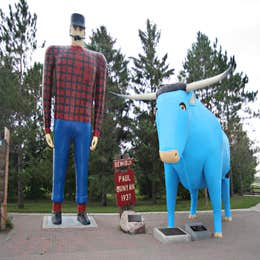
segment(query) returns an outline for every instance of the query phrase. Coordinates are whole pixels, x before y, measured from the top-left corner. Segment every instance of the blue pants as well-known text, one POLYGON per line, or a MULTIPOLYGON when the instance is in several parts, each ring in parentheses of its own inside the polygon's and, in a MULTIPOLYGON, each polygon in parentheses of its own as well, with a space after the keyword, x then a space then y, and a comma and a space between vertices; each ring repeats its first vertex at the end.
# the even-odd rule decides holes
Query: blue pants
POLYGON ((54 162, 53 171, 53 182, 52 201, 56 203, 61 203, 64 199, 64 189, 68 156, 71 141, 73 141, 75 150, 74 152, 75 156, 76 170, 76 204, 83 204, 87 203, 88 195, 87 197, 88 179, 88 166, 89 154, 91 138, 91 123, 56 119, 54 125, 54 153, 53 164, 54 162))

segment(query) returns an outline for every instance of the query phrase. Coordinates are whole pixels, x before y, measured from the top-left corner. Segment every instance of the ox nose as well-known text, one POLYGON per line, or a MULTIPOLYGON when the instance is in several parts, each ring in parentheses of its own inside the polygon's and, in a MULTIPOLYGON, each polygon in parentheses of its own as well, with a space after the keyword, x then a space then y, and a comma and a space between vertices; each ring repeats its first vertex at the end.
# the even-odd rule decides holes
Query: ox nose
POLYGON ((176 163, 180 160, 179 155, 177 150, 172 150, 170 151, 166 151, 164 152, 160 151, 160 157, 163 162, 170 163, 176 163))

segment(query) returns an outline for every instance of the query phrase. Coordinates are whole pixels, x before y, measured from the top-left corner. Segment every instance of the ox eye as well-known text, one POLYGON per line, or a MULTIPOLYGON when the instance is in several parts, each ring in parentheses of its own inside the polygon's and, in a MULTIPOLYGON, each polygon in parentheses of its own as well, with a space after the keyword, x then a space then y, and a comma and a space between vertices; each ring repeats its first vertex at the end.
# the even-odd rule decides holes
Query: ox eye
POLYGON ((186 106, 183 102, 179 104, 179 106, 181 109, 185 111, 186 110, 186 106))

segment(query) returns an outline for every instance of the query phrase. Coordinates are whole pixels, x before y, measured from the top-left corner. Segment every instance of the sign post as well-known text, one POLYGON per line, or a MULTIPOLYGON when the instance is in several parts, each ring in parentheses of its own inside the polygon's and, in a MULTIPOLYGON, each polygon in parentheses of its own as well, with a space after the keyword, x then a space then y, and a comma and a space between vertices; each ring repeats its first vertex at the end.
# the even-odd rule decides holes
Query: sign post
POLYGON ((135 190, 135 183, 134 172, 130 167, 133 163, 133 159, 123 159, 119 160, 114 160, 113 162, 113 166, 115 169, 114 178, 116 191, 116 195, 117 203, 118 207, 122 209, 130 207, 134 205, 136 201, 135 190))
POLYGON ((133 234, 145 233, 145 229, 144 220, 142 216, 136 213, 132 210, 135 203, 136 203, 135 188, 135 182, 134 171, 130 167, 135 161, 131 158, 127 158, 123 159, 113 160, 113 167, 115 170, 114 176, 117 204, 120 209, 120 226, 122 231, 133 234))
POLYGON ((5 126, 4 131, 4 137, 2 141, 0 138, 0 207, 0 230, 4 230, 6 228, 7 212, 7 199, 8 181, 8 177, 9 157, 9 153, 10 133, 9 131, 5 126))

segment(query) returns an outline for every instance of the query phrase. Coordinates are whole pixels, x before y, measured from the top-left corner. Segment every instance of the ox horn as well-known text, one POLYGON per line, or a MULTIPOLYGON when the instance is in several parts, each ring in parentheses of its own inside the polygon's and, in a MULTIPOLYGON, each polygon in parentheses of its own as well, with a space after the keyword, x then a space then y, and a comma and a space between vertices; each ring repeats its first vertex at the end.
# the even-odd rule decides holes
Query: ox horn
POLYGON ((190 91, 203 88, 209 86, 218 82, 224 79, 235 70, 236 65, 234 57, 232 57, 230 63, 230 64, 227 70, 222 73, 212 77, 194 82, 190 83, 189 82, 186 86, 186 91, 190 91))
POLYGON ((126 95, 120 94, 113 92, 111 92, 112 94, 126 99, 130 99, 138 101, 143 101, 147 100, 147 101, 151 100, 155 100, 156 98, 156 93, 139 94, 130 95, 126 95))

